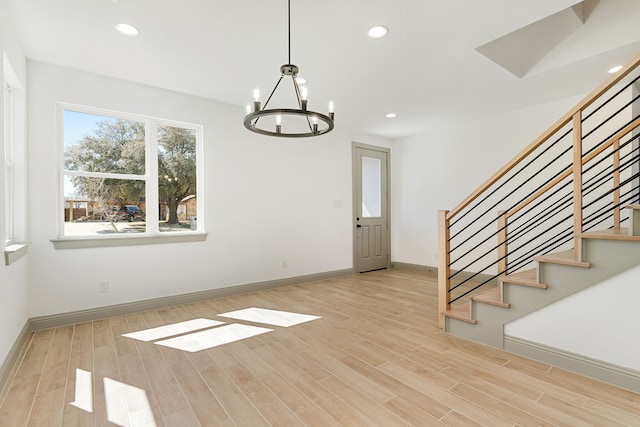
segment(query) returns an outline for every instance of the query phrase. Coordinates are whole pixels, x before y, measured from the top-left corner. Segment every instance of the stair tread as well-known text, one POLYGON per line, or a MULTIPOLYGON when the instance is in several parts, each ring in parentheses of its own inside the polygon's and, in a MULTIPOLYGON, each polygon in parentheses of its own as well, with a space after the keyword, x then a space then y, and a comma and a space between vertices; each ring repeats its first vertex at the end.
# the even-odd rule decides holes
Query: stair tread
POLYGON ((573 266, 586 268, 590 268, 590 263, 586 262, 579 261, 574 259, 574 253, 573 249, 568 250, 534 257, 534 261, 552 263, 573 266))
POLYGON ((495 287, 493 288, 473 296, 471 299, 474 301, 485 303, 502 307, 509 308, 510 304, 503 302, 501 298, 501 293, 499 287, 495 287))
POLYGON ((582 238, 590 238, 612 240, 639 241, 640 241, 640 236, 636 236, 630 235, 628 228, 614 228, 604 230, 592 231, 580 233, 578 236, 582 238))
POLYGON ((504 276, 498 278, 499 282, 506 283, 527 286, 534 287, 542 289, 546 289, 548 285, 537 282, 537 271, 534 267, 534 269, 525 270, 523 271, 514 273, 504 276))
POLYGON ((470 318, 470 310, 467 302, 466 304, 452 305, 450 309, 445 311, 443 314, 448 317, 463 321, 469 323, 473 324, 477 324, 477 320, 470 318))

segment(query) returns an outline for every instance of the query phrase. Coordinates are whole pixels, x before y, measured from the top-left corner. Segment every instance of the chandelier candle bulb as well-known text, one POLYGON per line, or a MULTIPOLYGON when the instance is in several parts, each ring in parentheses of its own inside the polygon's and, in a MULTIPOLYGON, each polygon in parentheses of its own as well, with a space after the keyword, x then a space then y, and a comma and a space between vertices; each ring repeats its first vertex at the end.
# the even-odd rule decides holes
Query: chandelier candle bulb
POLYGON ((257 112, 260 111, 260 92, 258 88, 255 88, 253 92, 254 101, 253 104, 253 112, 257 112))
POLYGON ((301 108, 304 111, 308 110, 307 109, 308 89, 306 86, 302 86, 300 90, 301 94, 301 102, 300 100, 301 108))
POLYGON ((280 115, 276 115, 275 119, 276 123, 276 132, 277 134, 281 134, 281 126, 282 118, 280 115))

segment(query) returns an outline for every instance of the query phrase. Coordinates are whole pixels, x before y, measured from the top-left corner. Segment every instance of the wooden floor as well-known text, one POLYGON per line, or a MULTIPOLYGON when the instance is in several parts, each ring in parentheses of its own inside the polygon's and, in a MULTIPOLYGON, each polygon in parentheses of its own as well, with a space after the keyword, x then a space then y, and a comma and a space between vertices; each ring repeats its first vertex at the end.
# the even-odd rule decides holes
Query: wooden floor
POLYGON ((390 270, 278 289, 118 317, 33 333, 0 401, 0 426, 102 426, 106 425, 195 426, 402 426, 409 425, 492 426, 592 425, 597 426, 640 426, 640 395, 537 362, 443 334, 437 327, 436 277, 408 271, 390 270), (287 327, 261 317, 260 323, 218 316, 224 313, 254 307, 321 317, 287 327), (259 335, 222 345, 249 330, 259 335), (174 324, 173 332, 152 328, 174 324), (122 335, 151 329, 130 338, 122 335), (197 318, 211 321, 186 322, 197 318), (168 335, 184 337, 173 341, 168 335), (167 346, 187 346, 183 350, 167 346))

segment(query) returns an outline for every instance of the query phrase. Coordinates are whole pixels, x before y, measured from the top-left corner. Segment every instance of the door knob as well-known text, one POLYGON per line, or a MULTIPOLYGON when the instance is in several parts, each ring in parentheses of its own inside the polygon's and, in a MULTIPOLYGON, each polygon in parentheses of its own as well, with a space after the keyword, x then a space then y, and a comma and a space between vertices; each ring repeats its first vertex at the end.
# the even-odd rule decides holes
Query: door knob
POLYGON ((356 225, 357 228, 361 228, 361 225, 359 224, 356 225))

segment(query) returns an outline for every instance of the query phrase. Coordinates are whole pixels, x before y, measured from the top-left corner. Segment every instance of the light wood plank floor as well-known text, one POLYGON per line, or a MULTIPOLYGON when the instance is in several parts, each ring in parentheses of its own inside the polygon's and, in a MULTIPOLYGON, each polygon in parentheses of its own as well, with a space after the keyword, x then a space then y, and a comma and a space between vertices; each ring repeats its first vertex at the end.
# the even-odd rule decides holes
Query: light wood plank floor
POLYGON ((411 426, 544 426, 549 425, 640 426, 640 395, 518 356, 443 334, 437 327, 436 277, 403 270, 389 270, 277 289, 146 312, 32 333, 0 401, 0 426, 103 426, 107 425, 194 426, 411 426), (289 327, 218 316, 223 313, 254 307, 322 317, 289 327), (194 326, 198 331, 187 332, 189 321, 200 317, 225 323, 194 326), (170 325, 185 326, 183 330, 152 329, 144 336, 127 337, 123 334, 170 325), (260 334, 227 344, 238 331, 260 334), (170 347, 170 343, 189 346, 189 351, 170 347), (162 342, 169 335, 189 338, 162 342))

